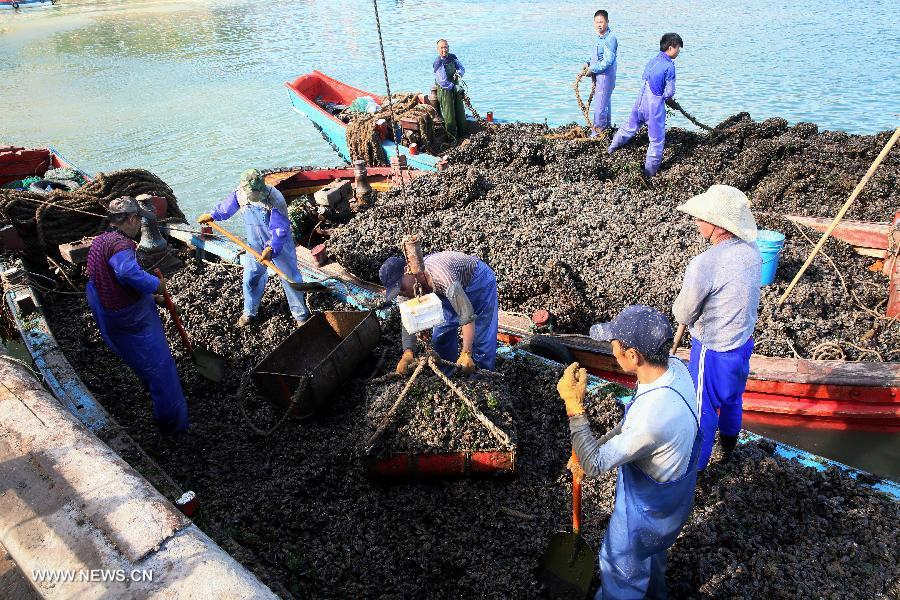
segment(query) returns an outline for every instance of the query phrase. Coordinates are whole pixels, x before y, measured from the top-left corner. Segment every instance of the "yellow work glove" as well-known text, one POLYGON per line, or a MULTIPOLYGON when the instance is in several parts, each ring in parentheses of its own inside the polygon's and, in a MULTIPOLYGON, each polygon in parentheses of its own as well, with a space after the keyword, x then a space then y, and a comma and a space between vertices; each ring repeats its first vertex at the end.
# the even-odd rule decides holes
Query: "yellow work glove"
POLYGON ((587 374, 585 368, 579 368, 578 362, 574 362, 566 368, 562 377, 557 384, 557 389, 560 396, 565 403, 567 415, 571 417, 585 412, 583 404, 587 382, 587 374))
POLYGON ((469 374, 475 371, 476 366, 473 360, 470 352, 466 351, 462 351, 457 360, 456 364, 460 371, 465 374, 469 374))
POLYGON ((214 220, 211 214, 209 213, 204 213, 199 216, 197 220, 201 223, 206 223, 210 222, 214 220))
POLYGON ((413 352, 410 350, 405 350, 400 360, 397 365, 396 369, 396 373, 400 375, 404 375, 408 370, 411 365, 415 360, 413 352))
POLYGON ((261 260, 263 261, 270 260, 273 253, 271 246, 266 246, 262 252, 261 255, 261 260))
POLYGON ((569 460, 567 464, 567 468, 571 471, 574 481, 580 481, 584 479, 585 473, 580 464, 577 458, 573 453, 569 460))

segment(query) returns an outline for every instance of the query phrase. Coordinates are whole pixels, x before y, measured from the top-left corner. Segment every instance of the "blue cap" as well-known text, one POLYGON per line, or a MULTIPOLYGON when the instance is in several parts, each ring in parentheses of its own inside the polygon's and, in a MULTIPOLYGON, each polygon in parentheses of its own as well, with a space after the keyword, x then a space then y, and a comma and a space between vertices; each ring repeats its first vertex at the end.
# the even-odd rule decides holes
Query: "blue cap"
POLYGON ((401 280, 406 271, 406 260, 398 256, 392 256, 385 261, 380 268, 379 273, 379 277, 382 284, 386 290, 386 300, 391 301, 399 295, 401 280))
POLYGON ((590 329, 590 337, 596 340, 607 341, 618 340, 626 347, 634 348, 644 356, 652 356, 667 348, 673 337, 673 330, 667 317, 657 310, 651 307, 643 305, 631 305, 623 309, 612 321, 593 325, 590 329))

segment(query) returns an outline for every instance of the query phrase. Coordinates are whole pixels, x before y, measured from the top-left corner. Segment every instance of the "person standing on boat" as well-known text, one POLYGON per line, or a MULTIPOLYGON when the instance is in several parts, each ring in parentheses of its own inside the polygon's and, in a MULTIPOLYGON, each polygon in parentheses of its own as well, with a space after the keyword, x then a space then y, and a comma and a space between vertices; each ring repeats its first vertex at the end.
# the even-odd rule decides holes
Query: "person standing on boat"
POLYGON ((464 104, 462 98, 462 91, 459 87, 460 81, 466 71, 456 55, 449 52, 449 44, 444 38, 437 41, 437 49, 438 55, 433 64, 434 77, 437 84, 437 93, 441 115, 444 122, 445 130, 456 142, 465 136, 467 124, 464 104))
MULTIPOLYGON (((262 175, 257 169, 251 169, 243 172, 237 188, 210 213, 203 214, 197 219, 201 223, 226 220, 240 210, 244 218, 247 243, 265 259, 270 259, 294 282, 302 282, 302 277, 297 264, 296 249, 287 212, 286 202, 280 191, 266 184, 262 175)), ((244 252, 241 256, 241 263, 244 269, 243 280, 243 313, 235 325, 239 328, 245 327, 256 318, 268 278, 268 268, 244 252)), ((298 326, 303 324, 310 316, 304 293, 297 291, 288 281, 282 280, 281 284, 285 292, 290 311, 298 326)))
POLYGON ((600 9, 594 13, 594 28, 598 37, 597 43, 594 48, 589 62, 585 63, 585 68, 594 83, 595 91, 592 103, 590 108, 592 117, 593 130, 590 137, 596 137, 600 132, 609 128, 611 123, 611 95, 615 87, 616 73, 617 38, 611 31, 608 25, 608 11, 600 9))
POLYGON ((700 448, 699 424, 691 376, 684 364, 668 353, 673 335, 670 322, 660 311, 647 306, 627 306, 612 321, 591 326, 591 338, 611 341, 613 353, 621 369, 636 376, 638 385, 621 422, 598 440, 591 431, 583 403, 588 376, 584 369, 574 362, 566 369, 557 386, 568 416, 573 451, 578 460, 568 462, 574 478, 593 477, 617 468, 616 492, 613 511, 599 553, 601 584, 596 599, 613 600, 666 597, 665 569, 667 549, 675 540, 692 509, 697 475, 696 465, 700 448))
POLYGON ((675 95, 675 66, 674 61, 683 47, 682 37, 675 33, 667 33, 660 39, 660 52, 647 64, 643 73, 643 85, 625 126, 619 128, 608 149, 609 155, 633 138, 641 126, 646 122, 648 129, 649 141, 644 168, 645 176, 652 176, 656 174, 661 163, 665 140, 666 105, 675 95))
MULTIPOLYGON (((432 347, 442 359, 455 362, 462 372, 469 373, 477 368, 494 370, 497 348, 498 320, 499 305, 496 276, 490 267, 477 257, 454 251, 443 251, 424 256, 425 283, 422 292, 435 292, 443 304, 444 323, 432 329, 432 347), (459 350, 459 329, 462 333, 462 351, 459 350)), ((380 268, 379 277, 386 290, 386 298, 390 302, 399 296, 410 298, 415 296, 416 277, 408 272, 406 260, 398 255, 387 259, 380 268)), ((414 361, 415 337, 401 326, 404 353, 396 368, 397 373, 404 374, 414 361)))
POLYGON ((111 201, 108 207, 110 229, 93 239, 87 258, 87 271, 89 278, 86 288, 87 301, 93 313, 103 340, 127 365, 133 369, 152 397, 154 418, 162 431, 167 434, 183 432, 188 428, 188 409, 174 361, 156 307, 160 299, 154 294, 162 294, 165 289, 165 281, 141 269, 137 262, 135 240, 140 234, 143 217, 156 218, 153 214, 141 209, 136 200, 127 195, 111 201))
POLYGON ((742 398, 749 372, 749 361, 754 344, 752 335, 756 324, 760 299, 761 257, 756 246, 757 226, 746 195, 736 188, 725 185, 713 185, 705 192, 692 198, 676 208, 693 217, 701 236, 712 246, 691 260, 686 269, 682 286, 673 306, 673 313, 678 322, 688 326, 692 335, 689 367, 697 392, 697 402, 701 415, 702 446, 698 466, 701 471, 708 464, 717 428, 720 443, 727 459, 735 448, 742 418, 742 398))

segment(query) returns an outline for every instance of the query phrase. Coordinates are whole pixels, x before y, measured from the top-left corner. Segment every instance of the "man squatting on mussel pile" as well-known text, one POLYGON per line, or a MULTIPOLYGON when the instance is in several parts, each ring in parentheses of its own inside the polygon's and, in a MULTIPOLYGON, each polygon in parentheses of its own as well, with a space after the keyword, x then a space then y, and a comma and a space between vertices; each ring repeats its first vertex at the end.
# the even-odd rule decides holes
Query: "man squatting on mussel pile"
POLYGON ((613 321, 592 326, 589 333, 593 339, 610 341, 615 358, 623 371, 635 375, 639 384, 627 406, 623 421, 598 440, 592 433, 582 405, 588 375, 576 362, 569 366, 557 386, 566 407, 575 457, 569 464, 574 477, 594 476, 617 467, 618 471, 614 509, 599 554, 601 586, 596 599, 660 598, 666 596, 665 577, 666 554, 691 512, 697 475, 708 463, 717 427, 726 461, 735 447, 741 422, 742 396, 746 383, 758 309, 761 259, 755 244, 757 229, 746 195, 731 186, 713 185, 704 193, 691 198, 677 209, 693 217, 701 236, 713 245, 689 262, 680 292, 672 308, 676 319, 690 328, 692 339, 689 366, 667 352, 673 333, 667 317, 647 306, 627 306, 613 321))

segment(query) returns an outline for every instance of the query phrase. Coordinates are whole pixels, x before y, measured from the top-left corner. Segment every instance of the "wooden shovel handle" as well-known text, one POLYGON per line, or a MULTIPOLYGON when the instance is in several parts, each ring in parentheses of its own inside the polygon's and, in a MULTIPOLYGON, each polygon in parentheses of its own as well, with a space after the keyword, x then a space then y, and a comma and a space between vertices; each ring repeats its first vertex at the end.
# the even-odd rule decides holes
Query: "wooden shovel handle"
POLYGON ((673 344, 670 351, 670 355, 675 355, 677 350, 680 345, 682 339, 686 329, 686 325, 682 322, 678 327, 673 340, 673 344))
MULTIPOLYGON (((176 310, 173 302, 168 292, 167 288, 163 287, 163 294, 166 307, 175 325, 184 344, 189 352, 193 353, 192 345, 181 320, 176 310)), ((162 280, 163 275, 160 269, 156 268, 155 275, 162 280)))
POLYGON ((206 223, 230 240, 242 248, 252 256, 259 262, 270 269, 283 279, 293 283, 271 260, 265 259, 242 239, 220 226, 214 221, 207 221, 206 223))
MULTIPOLYGON (((580 533, 581 521, 582 482, 581 478, 573 476, 572 489, 572 521, 573 533, 580 533)), ((572 453, 572 460, 578 465, 578 459, 573 448, 572 453)))

